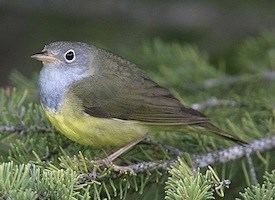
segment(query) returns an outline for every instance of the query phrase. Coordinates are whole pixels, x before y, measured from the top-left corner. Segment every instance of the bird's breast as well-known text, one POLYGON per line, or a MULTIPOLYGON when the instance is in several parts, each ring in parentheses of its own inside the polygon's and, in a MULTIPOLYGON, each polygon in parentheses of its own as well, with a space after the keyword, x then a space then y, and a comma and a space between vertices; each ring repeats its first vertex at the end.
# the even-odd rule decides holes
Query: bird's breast
POLYGON ((73 105, 65 104, 67 105, 62 106, 58 112, 54 112, 44 107, 45 112, 47 117, 52 124, 64 135, 70 139, 78 143, 85 145, 90 145, 94 147, 106 147, 123 146, 144 136, 148 132, 147 128, 137 123, 122 120, 110 119, 99 118, 90 116, 80 111, 76 111, 73 105))

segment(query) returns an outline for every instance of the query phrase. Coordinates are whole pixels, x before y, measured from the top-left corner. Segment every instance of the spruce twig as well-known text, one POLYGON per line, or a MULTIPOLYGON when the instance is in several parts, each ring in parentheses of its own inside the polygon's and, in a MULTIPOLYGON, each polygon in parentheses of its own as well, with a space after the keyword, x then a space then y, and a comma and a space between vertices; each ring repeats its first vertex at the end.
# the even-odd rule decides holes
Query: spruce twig
POLYGON ((235 145, 231 147, 221 150, 219 150, 199 155, 191 155, 191 158, 195 167, 205 167, 209 165, 223 163, 240 158, 246 156, 247 153, 251 154, 257 152, 261 152, 269 150, 275 148, 275 135, 273 134, 274 135, 269 135, 265 137, 251 141, 248 145, 245 146, 235 145))
POLYGON ((50 131, 54 130, 46 126, 35 126, 19 125, 0 125, 0 133, 8 134, 11 133, 24 133, 29 131, 44 132, 42 133, 48 132, 52 132, 50 131))
POLYGON ((240 105, 240 103, 233 100, 219 99, 216 98, 216 97, 212 97, 207 100, 203 102, 197 103, 192 104, 191 106, 193 109, 200 110, 204 110, 204 109, 217 107, 224 106, 235 107, 240 105))
POLYGON ((23 125, 16 125, 18 126, 14 125, 3 125, 1 126, 0 127, 0 132, 3 133, 10 133, 21 132, 26 129, 25 128, 23 125))
POLYGON ((223 76, 216 78, 205 80, 203 83, 203 87, 207 89, 217 87, 223 85, 231 85, 233 84, 242 82, 247 81, 252 79, 257 78, 261 80, 270 81, 275 80, 275 71, 272 71, 268 70, 258 74, 252 74, 254 75, 247 74, 232 76, 223 76))
POLYGON ((253 162, 251 157, 250 152, 247 152, 245 156, 246 156, 246 159, 248 164, 250 176, 252 181, 253 185, 257 185, 258 183, 256 172, 253 162))

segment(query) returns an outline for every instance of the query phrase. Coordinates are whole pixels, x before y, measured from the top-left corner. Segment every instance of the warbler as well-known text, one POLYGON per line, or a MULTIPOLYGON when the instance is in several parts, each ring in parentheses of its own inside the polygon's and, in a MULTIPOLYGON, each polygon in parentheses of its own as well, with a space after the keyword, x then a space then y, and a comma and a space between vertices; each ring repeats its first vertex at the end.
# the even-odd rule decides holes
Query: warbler
POLYGON ((185 106, 165 88, 161 86, 153 80, 143 71, 131 62, 123 58, 112 53, 94 46, 79 42, 60 41, 46 45, 42 51, 31 56, 33 58, 43 62, 43 67, 39 76, 39 86, 41 103, 48 119, 59 131, 70 139, 78 143, 85 145, 89 145, 100 148, 109 146, 121 148, 109 157, 111 161, 142 140, 149 134, 159 130, 182 130, 183 127, 190 126, 205 130, 204 132, 213 134, 240 144, 246 143, 213 125, 205 115, 191 108, 185 106))

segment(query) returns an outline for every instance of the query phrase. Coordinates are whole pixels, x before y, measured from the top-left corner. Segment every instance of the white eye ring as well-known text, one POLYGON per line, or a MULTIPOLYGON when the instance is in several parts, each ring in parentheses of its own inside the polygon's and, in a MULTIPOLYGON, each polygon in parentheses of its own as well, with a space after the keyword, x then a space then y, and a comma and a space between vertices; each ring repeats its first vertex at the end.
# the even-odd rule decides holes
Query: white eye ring
POLYGON ((75 54, 74 50, 72 49, 69 50, 64 53, 64 57, 66 61, 66 62, 70 63, 74 61, 76 57, 75 54))

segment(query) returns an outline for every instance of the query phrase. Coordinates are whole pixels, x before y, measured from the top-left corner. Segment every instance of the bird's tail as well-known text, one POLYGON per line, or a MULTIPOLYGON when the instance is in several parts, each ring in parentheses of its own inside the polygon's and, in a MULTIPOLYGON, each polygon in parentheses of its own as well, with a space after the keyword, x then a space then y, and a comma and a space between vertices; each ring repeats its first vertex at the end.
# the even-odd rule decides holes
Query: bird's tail
POLYGON ((204 128, 209 131, 221 137, 231 141, 240 145, 244 146, 248 144, 247 142, 241 139, 236 137, 229 133, 217 127, 211 123, 209 122, 205 123, 200 123, 199 126, 204 128))

